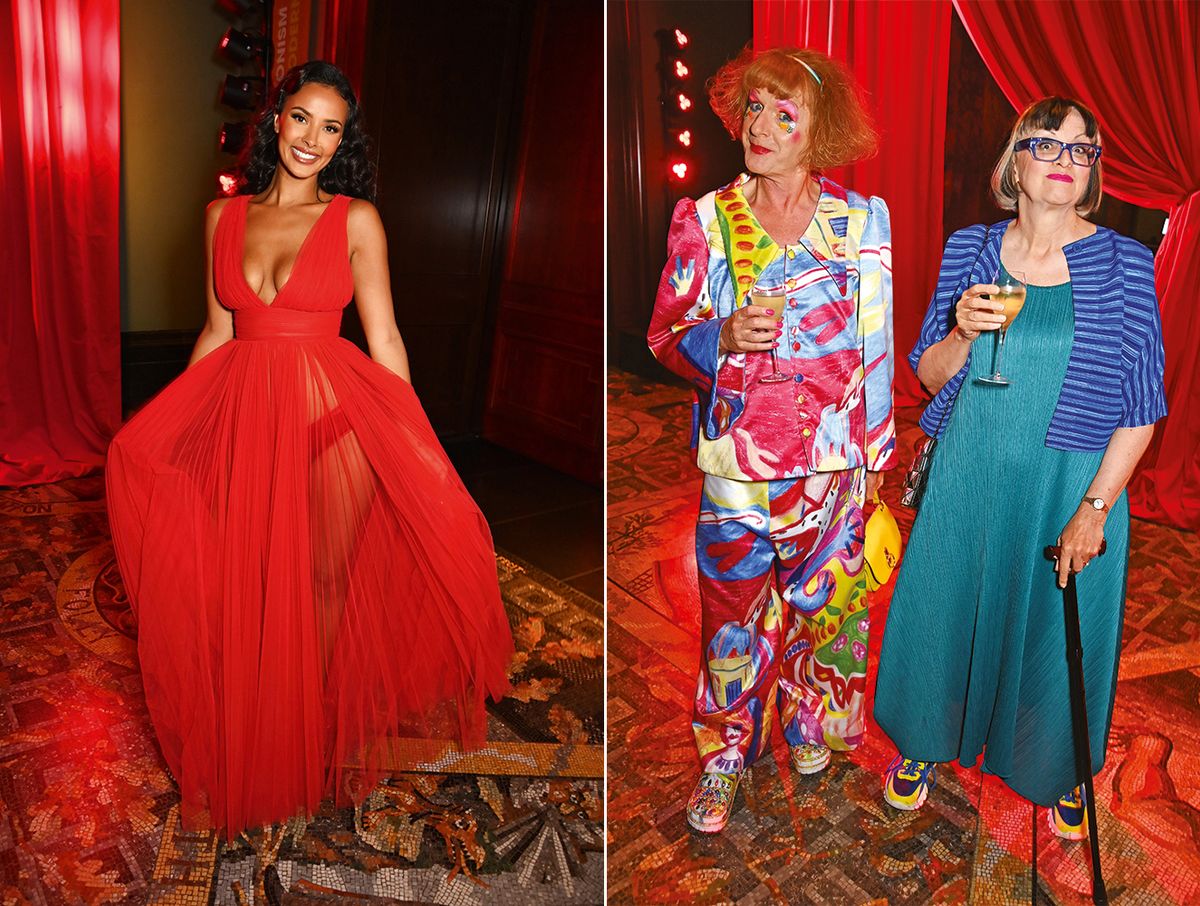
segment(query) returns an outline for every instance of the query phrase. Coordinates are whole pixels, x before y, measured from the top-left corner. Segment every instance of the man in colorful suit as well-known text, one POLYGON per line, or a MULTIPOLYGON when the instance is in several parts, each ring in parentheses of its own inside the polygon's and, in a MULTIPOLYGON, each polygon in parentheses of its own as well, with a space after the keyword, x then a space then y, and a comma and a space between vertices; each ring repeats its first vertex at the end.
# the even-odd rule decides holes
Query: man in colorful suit
POLYGON ((703 773, 688 805, 688 820, 698 831, 716 832, 725 826, 741 774, 765 749, 776 709, 797 771, 814 774, 829 765, 832 750, 853 750, 863 738, 868 627, 862 570, 864 500, 894 455, 890 232, 886 204, 844 189, 817 173, 868 155, 876 139, 844 68, 816 51, 777 49, 752 57, 748 52, 725 66, 711 82, 710 100, 730 131, 744 142, 748 174, 696 201, 680 200, 672 219, 668 260, 660 282, 648 339, 658 361, 695 384, 693 439, 704 483, 695 540, 702 607, 702 661, 692 719, 703 773))

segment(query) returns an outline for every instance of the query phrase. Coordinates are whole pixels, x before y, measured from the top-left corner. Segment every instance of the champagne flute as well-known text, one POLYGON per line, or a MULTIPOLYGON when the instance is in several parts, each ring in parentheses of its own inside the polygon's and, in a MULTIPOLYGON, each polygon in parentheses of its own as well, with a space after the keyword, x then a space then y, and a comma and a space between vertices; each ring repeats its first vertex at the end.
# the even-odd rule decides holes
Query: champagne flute
POLYGON ((987 377, 977 377, 974 383, 993 386, 1008 386, 1011 382, 1001 374, 1000 366, 1007 330, 1021 311, 1025 302, 1027 290, 1024 272, 1019 271, 1009 272, 1005 270, 1002 281, 999 274, 996 279, 1000 292, 990 295, 990 299, 1001 303, 1003 307, 1001 313, 1005 319, 999 328, 993 357, 992 374, 987 377))
MULTIPOLYGON (((774 310, 778 319, 783 320, 783 310, 786 303, 786 290, 782 287, 767 289, 752 288, 750 295, 750 304, 774 310)), ((780 372, 778 365, 777 350, 773 347, 770 351, 772 366, 772 372, 759 378, 759 383, 777 383, 791 380, 790 376, 780 372)))

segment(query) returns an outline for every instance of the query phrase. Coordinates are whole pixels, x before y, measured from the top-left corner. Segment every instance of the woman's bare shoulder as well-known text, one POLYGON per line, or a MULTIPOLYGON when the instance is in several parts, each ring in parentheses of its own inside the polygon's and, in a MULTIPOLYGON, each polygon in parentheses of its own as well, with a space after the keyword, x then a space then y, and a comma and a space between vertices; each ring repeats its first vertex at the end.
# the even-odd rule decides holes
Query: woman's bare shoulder
POLYGON ((206 229, 211 233, 215 228, 225 207, 234 199, 230 196, 223 196, 215 199, 207 205, 205 219, 206 229))
POLYGON ((347 231, 352 244, 357 245, 362 242, 381 237, 385 234, 382 221, 377 209, 373 203, 365 199, 357 198, 350 198, 347 210, 347 231))

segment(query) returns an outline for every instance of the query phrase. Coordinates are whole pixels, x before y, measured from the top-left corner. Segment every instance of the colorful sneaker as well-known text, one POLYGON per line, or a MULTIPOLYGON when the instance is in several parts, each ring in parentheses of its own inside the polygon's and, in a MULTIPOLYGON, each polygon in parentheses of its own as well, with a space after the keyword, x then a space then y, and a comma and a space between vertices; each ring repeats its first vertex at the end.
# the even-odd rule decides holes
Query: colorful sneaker
POLYGON ((687 805, 687 820, 695 830, 705 833, 715 833, 723 830, 729 818, 740 776, 738 773, 704 772, 699 780, 687 805))
POLYGON ((1081 787, 1076 787, 1057 801, 1048 811, 1048 822, 1053 833, 1061 838, 1076 841, 1084 839, 1087 833, 1087 819, 1084 794, 1081 787))
POLYGON ((936 775, 937 763, 908 759, 898 754, 889 767, 885 776, 884 798, 887 803, 900 810, 916 810, 925 802, 929 789, 936 785, 936 775))
POLYGON ((826 746, 816 743, 805 743, 790 747, 792 765, 799 774, 806 775, 818 773, 825 769, 831 762, 831 750, 826 746))

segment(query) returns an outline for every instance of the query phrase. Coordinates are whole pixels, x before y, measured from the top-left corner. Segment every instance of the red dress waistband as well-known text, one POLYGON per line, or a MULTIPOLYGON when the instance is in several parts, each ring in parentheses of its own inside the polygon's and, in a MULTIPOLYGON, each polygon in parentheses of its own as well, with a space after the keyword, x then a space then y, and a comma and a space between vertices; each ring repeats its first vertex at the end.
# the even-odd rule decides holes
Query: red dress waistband
POLYGON ((265 306, 260 309, 241 309, 233 312, 233 318, 235 338, 241 340, 308 340, 333 338, 339 335, 342 313, 340 309, 314 312, 265 306))

